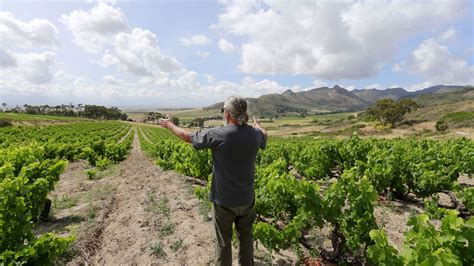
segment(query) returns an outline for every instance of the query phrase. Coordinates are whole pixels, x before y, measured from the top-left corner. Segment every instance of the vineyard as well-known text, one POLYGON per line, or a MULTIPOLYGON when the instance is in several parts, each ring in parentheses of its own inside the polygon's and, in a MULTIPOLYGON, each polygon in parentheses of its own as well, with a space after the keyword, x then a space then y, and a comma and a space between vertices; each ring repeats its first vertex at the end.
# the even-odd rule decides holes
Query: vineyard
MULTIPOLYGON (((361 139, 355 136, 345 140, 320 140, 300 138, 286 139, 270 139, 266 149, 258 155, 255 187, 258 221, 254 227, 254 237, 267 248, 274 251, 291 248, 301 255, 303 247, 333 263, 392 265, 462 265, 472 265, 474 261, 474 220, 471 216, 474 209, 474 187, 457 181, 461 175, 471 176, 474 171, 474 142, 463 138, 441 142, 432 140, 398 139, 389 140, 361 139), (390 244, 385 233, 377 222, 374 213, 375 204, 389 200, 395 200, 422 206, 426 212, 410 217, 402 248, 398 250, 390 244), (310 242, 308 232, 315 227, 329 227, 332 247, 329 250, 310 242), (439 202, 439 196, 442 192, 452 199, 452 205, 446 206, 439 202)), ((142 148, 164 169, 174 170, 185 175, 211 181, 212 161, 210 151, 196 151, 188 144, 181 142, 162 128, 140 127, 142 148)), ((196 188, 196 196, 207 202, 209 190, 207 186, 196 188)))
POLYGON ((83 159, 87 160, 90 164, 99 168, 111 163, 118 163, 126 157, 133 138, 129 125, 113 122, 95 123, 90 122, 67 125, 56 125, 41 127, 16 127, 1 129, 0 134, 0 259, 0 264, 47 264, 66 251, 74 240, 74 237, 61 237, 52 233, 37 235, 32 230, 40 220, 47 217, 51 203, 47 198, 49 192, 53 191, 61 174, 65 169, 69 161, 83 159))
MULTIPOLYGON (((470 179, 474 170, 474 142, 464 138, 442 141, 411 139, 377 139, 353 137, 342 140, 325 140, 310 138, 270 138, 266 149, 258 152, 255 182, 257 221, 254 226, 254 239, 272 253, 290 249, 302 261, 311 262, 311 258, 322 258, 327 262, 345 264, 406 265, 474 265, 474 188, 470 179), (408 221, 401 245, 394 245, 377 215, 377 208, 391 202, 399 202, 421 208, 424 212, 412 214, 408 221), (324 231, 322 235, 329 244, 322 244, 314 237, 324 231), (442 201, 440 197, 448 197, 449 203, 442 201)), ((0 129, 0 264, 49 264, 69 250, 75 241, 75 237, 51 233, 38 234, 34 229, 47 217, 51 203, 47 195, 54 190, 68 164, 72 162, 83 161, 95 172, 126 159, 132 147, 138 146, 164 170, 174 170, 195 184, 195 194, 204 206, 209 204, 208 198, 212 167, 211 151, 195 151, 192 146, 179 140, 166 130, 156 127, 115 122, 80 122, 80 123, 32 127, 13 127, 0 129)), ((132 188, 142 190, 151 183, 132 188)), ((152 203, 156 198, 144 192, 152 203)), ((128 169, 139 174, 142 169, 128 169)))

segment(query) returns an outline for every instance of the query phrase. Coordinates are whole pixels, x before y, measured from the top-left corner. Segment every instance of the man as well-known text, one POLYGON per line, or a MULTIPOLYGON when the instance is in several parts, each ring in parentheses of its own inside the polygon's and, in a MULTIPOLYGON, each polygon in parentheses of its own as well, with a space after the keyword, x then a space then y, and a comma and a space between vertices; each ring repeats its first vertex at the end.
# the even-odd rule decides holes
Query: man
POLYGON ((266 145, 267 133, 261 126, 259 121, 254 118, 254 127, 248 125, 247 103, 243 98, 232 96, 226 100, 222 109, 225 126, 211 129, 188 133, 183 129, 175 125, 169 119, 161 119, 160 124, 164 127, 170 129, 173 133, 184 141, 191 143, 196 150, 209 148, 212 150, 213 164, 213 177, 211 186, 210 199, 213 203, 213 219, 216 237, 216 254, 215 261, 216 265, 232 265, 231 247, 232 231, 232 225, 235 224, 240 244, 239 251, 239 265, 253 265, 253 249, 252 226, 256 216, 255 211, 255 201, 254 184, 255 164, 258 148, 264 149, 266 145))

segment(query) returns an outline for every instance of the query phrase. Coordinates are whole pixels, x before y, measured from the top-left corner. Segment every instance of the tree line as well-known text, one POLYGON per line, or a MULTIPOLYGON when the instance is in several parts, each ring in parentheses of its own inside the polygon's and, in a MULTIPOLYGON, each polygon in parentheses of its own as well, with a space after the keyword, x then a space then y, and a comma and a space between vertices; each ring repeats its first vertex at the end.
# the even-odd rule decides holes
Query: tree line
POLYGON ((74 105, 73 103, 57 105, 30 105, 26 104, 21 107, 17 105, 12 108, 7 108, 7 103, 2 103, 2 111, 12 113, 21 113, 39 115, 65 116, 70 117, 81 117, 93 119, 120 120, 128 120, 128 115, 116 107, 108 107, 97 105, 88 105, 80 104, 74 105))

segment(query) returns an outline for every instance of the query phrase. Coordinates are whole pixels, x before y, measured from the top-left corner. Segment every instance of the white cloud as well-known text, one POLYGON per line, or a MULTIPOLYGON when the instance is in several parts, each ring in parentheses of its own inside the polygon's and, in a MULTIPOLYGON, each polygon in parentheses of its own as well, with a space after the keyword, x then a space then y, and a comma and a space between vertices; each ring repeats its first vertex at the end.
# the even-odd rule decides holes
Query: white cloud
POLYGON ((430 81, 426 81, 421 83, 411 85, 404 89, 411 92, 420 90, 436 85, 432 82, 430 81))
POLYGON ((222 38, 219 40, 218 47, 222 52, 226 53, 230 53, 234 51, 234 49, 235 49, 233 44, 222 38))
POLYGON ((35 84, 41 84, 48 83, 53 77, 53 68, 56 63, 56 54, 52 52, 45 52, 41 53, 6 53, 1 56, 6 55, 10 61, 9 63, 3 62, 0 66, 0 73, 3 79, 16 79, 26 81, 35 84))
POLYGON ((59 32, 55 26, 50 21, 43 19, 33 19, 27 22, 17 19, 11 12, 0 12, 0 32, 2 48, 22 48, 50 47, 57 47, 59 42, 58 41, 57 36, 59 32))
POLYGON ((89 10, 90 11, 76 10, 68 15, 62 15, 61 20, 72 32, 75 38, 74 40, 77 45, 89 52, 97 53, 106 45, 114 39, 114 35, 127 29, 127 20, 120 8, 101 3, 89 10))
POLYGON ((327 85, 326 83, 320 80, 314 80, 312 84, 315 88, 326 87, 327 85))
POLYGON ((378 73, 392 59, 399 45, 421 32, 442 26, 459 17, 468 10, 468 3, 464 1, 443 1, 373 0, 352 2, 346 1, 299 1, 293 2, 272 0, 256 1, 230 1, 225 4, 222 13, 218 15, 218 23, 212 27, 243 39, 240 69, 246 73, 261 74, 278 74, 311 75, 326 79, 357 79, 370 77, 378 73))
POLYGON ((349 85, 351 86, 346 86, 345 89, 349 91, 352 91, 356 89, 357 88, 353 85, 349 85))
POLYGON ((179 40, 180 43, 186 46, 199 46, 206 45, 211 43, 211 40, 206 36, 201 34, 199 35, 194 35, 181 38, 179 40))
POLYGON ((174 58, 163 54, 158 46, 156 36, 152 32, 138 28, 134 28, 130 34, 126 33, 120 33, 116 35, 113 44, 114 49, 103 56, 100 62, 104 66, 116 65, 120 71, 132 73, 137 76, 167 76, 174 73, 181 74, 185 71, 184 67, 174 58))
POLYGON ((467 61, 457 58, 449 52, 448 47, 441 45, 434 39, 428 39, 423 41, 417 49, 413 51, 410 58, 402 64, 403 68, 411 73, 422 77, 430 83, 430 85, 437 84, 463 84, 474 84, 474 66, 469 64, 467 61))
POLYGON ((213 84, 216 80, 214 76, 212 75, 205 75, 207 80, 208 84, 213 84))
POLYGON ((107 75, 103 77, 103 81, 104 81, 109 84, 112 85, 120 85, 125 83, 125 81, 120 79, 118 79, 115 77, 111 75, 107 75))
POLYGON ((15 58, 14 59, 14 55, 11 51, 7 50, 0 49, 0 68, 4 68, 13 67, 17 66, 17 62, 15 58))
POLYGON ((381 85, 379 84, 373 84, 366 86, 365 89, 378 89, 378 90, 382 89, 381 85))
POLYGON ((457 30, 453 27, 452 27, 447 30, 439 35, 438 38, 439 41, 447 41, 453 39, 458 34, 457 30))
POLYGON ((205 59, 206 57, 207 59, 210 54, 210 52, 208 51, 197 51, 196 54, 200 57, 205 59))

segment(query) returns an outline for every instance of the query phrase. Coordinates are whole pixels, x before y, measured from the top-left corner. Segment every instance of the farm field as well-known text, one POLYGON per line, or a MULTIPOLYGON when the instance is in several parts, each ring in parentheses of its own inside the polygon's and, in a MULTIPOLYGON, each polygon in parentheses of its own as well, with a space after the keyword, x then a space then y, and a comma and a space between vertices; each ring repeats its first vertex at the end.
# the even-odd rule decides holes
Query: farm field
MULTIPOLYGON (((195 151, 190 145, 179 141, 166 130, 146 124, 102 121, 40 126, 0 128, 1 199, 4 204, 1 210, 2 233, 0 258, 3 262, 54 263, 84 263, 193 264, 204 265, 212 262, 214 241, 208 194, 211 169, 211 152, 195 151), (44 210, 52 202, 49 213, 44 210)), ((429 239, 430 260, 443 262, 445 257, 435 255, 441 250, 448 253, 450 260, 465 264, 472 264, 474 189, 472 178, 474 158, 474 142, 463 137, 445 141, 414 139, 382 139, 351 137, 339 140, 304 137, 283 138, 271 137, 265 150, 259 153, 255 180, 258 221, 253 228, 256 245, 255 259, 258 264, 335 263, 389 264, 422 263, 422 244, 429 239)))
POLYGON ((0 112, 0 120, 12 121, 15 125, 40 125, 51 124, 64 123, 73 122, 86 121, 89 120, 85 118, 73 117, 58 116, 44 115, 34 115, 19 113, 8 113, 0 112))
POLYGON ((474 0, 436 1, 371 0, 305 1, 246 0, 126 1, 109 0, 65 1, 30 0, 0 0, 0 266, 72 265, 181 265, 428 266, 474 266, 474 0))

